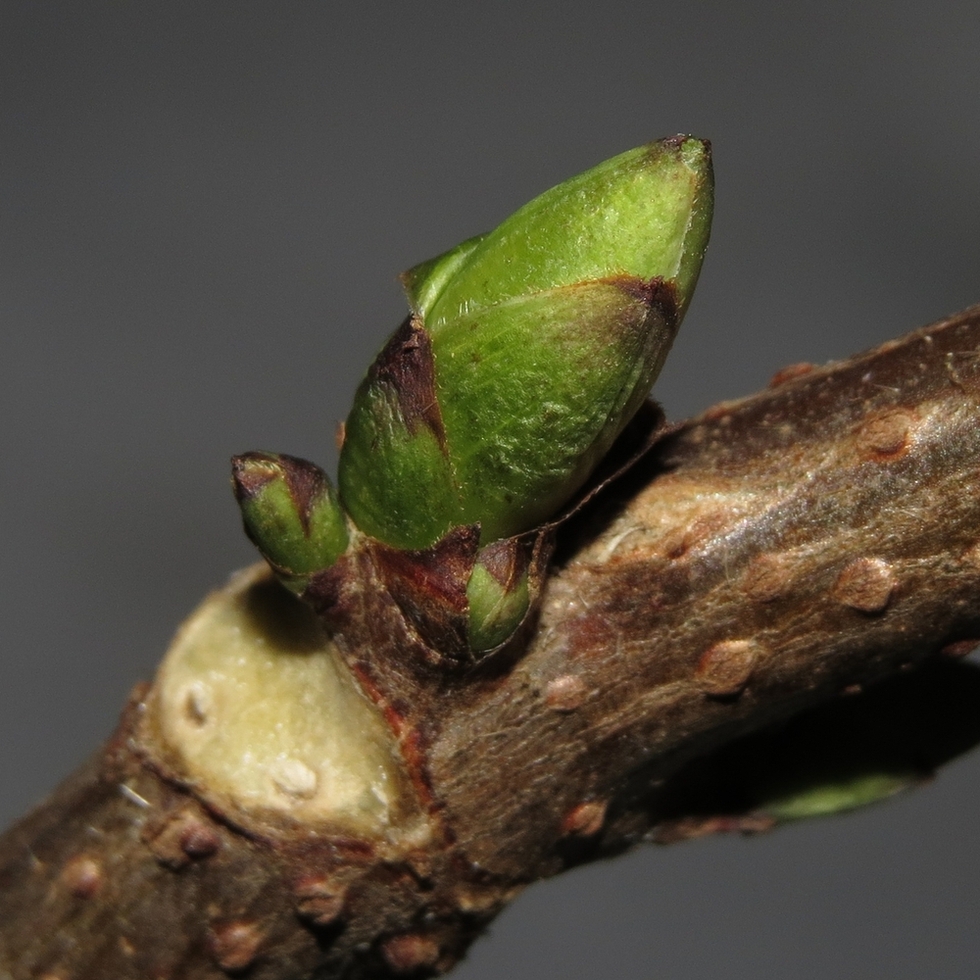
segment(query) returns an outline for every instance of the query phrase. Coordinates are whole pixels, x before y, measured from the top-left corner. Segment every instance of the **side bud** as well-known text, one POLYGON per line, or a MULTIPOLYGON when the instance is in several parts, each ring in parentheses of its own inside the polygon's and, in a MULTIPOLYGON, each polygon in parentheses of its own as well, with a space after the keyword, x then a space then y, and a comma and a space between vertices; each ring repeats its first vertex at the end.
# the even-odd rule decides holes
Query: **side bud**
POLYGON ((302 592, 310 575, 333 565, 349 544, 345 517, 328 478, 320 468, 305 460, 282 454, 250 452, 232 458, 233 489, 241 510, 246 533, 286 585, 294 591, 302 592))
MULTIPOLYGON (((499 646, 508 640, 527 615, 532 598, 532 542, 524 538, 509 538, 493 543, 479 552, 466 589, 468 604, 468 639, 471 652, 477 657, 499 646)), ((535 594, 540 583, 534 582, 535 594)))
POLYGON ((427 663, 468 669, 504 646, 535 611, 540 597, 555 538, 551 528, 503 539, 480 549, 476 527, 462 526, 454 529, 431 548, 415 551, 390 547, 375 540, 365 540, 386 590, 430 651, 427 663))
MULTIPOLYGON (((384 349, 359 389, 348 421, 338 474, 343 504, 363 532, 395 548, 417 550, 431 547, 455 527, 479 526, 481 546, 528 531, 554 516, 575 495, 643 401, 663 363, 695 285, 708 238, 712 196, 711 155, 706 142, 678 136, 625 153, 541 195, 490 233, 470 240, 402 276, 413 314, 384 349)), ((472 601, 479 605, 486 590, 474 583, 472 601)))

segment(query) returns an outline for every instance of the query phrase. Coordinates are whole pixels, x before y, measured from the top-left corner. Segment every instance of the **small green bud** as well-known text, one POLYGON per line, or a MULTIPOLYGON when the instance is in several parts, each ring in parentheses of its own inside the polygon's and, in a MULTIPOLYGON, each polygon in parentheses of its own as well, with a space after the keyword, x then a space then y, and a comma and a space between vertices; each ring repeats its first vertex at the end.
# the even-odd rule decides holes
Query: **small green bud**
POLYGON ((403 278, 414 313, 385 347, 358 391, 347 425, 339 475, 342 502, 362 531, 394 547, 409 550, 427 549, 455 527, 479 525, 482 545, 531 529, 555 514, 577 492, 644 399, 663 362, 694 287, 707 242, 712 199, 710 153, 705 142, 677 136, 625 153, 543 194, 495 229, 409 271, 403 278))
POLYGON ((302 591, 310 574, 331 566, 348 546, 348 534, 345 518, 328 478, 320 468, 307 461, 283 454, 252 452, 232 458, 233 488, 241 509, 246 533, 286 585, 298 592, 302 591))
POLYGON ((504 643, 514 632, 527 614, 531 601, 530 563, 532 555, 522 542, 514 538, 497 542, 481 550, 478 555, 466 589, 468 604, 468 636, 470 651, 475 655, 480 655, 504 643))
POLYGON ((497 647, 509 638, 528 611, 530 600, 527 574, 521 577, 515 587, 509 590, 494 579, 490 572, 478 564, 474 570, 467 587, 467 597, 469 601, 469 641, 472 652, 477 655, 497 647))
POLYGON ((923 780, 921 773, 911 771, 903 773, 880 772, 855 775, 846 779, 814 785, 783 796, 762 802, 757 808, 759 812, 781 823, 848 812, 890 798, 898 793, 921 784, 923 780))

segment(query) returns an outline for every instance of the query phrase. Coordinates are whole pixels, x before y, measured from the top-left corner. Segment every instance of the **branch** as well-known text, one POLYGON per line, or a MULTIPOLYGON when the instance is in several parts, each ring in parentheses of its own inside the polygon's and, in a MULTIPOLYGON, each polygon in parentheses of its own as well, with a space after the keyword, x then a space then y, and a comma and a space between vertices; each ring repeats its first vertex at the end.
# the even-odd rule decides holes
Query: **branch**
MULTIPOLYGON (((433 663, 410 618, 385 587, 384 564, 369 547, 352 552, 342 590, 330 596, 339 630, 329 639, 311 613, 260 569, 240 576, 208 600, 177 638, 153 686, 136 692, 116 735, 103 752, 0 841, 0 975, 15 978, 201 978, 240 974, 262 979, 431 973, 447 970, 498 911, 529 882, 655 836, 667 839, 706 823, 724 767, 717 759, 760 757, 745 736, 941 653, 962 654, 980 634, 980 487, 980 306, 844 363, 790 370, 770 389, 664 431, 644 458, 561 528, 539 615, 505 648, 469 670, 433 663)), ((929 766, 977 740, 973 730, 950 738, 929 766)))

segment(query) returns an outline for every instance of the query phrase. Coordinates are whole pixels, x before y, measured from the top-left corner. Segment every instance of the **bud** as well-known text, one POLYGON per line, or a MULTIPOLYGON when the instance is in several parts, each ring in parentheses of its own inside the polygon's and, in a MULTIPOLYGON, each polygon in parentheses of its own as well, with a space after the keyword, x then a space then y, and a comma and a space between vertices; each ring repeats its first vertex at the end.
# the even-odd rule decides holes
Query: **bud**
MULTIPOLYGON (((481 545, 524 532, 555 515, 577 492, 644 399, 663 362, 694 288, 707 241, 711 209, 711 165, 707 143, 677 136, 625 153, 541 195, 487 235, 474 238, 402 276, 414 314, 387 344, 359 389, 347 424, 339 477, 343 503, 362 531, 398 549, 425 549, 456 527, 479 525, 481 545)), ((471 602, 493 608, 485 587, 474 584, 471 602)))
POLYGON ((532 597, 531 566, 533 554, 529 543, 516 538, 496 542, 481 550, 478 555, 466 588, 468 603, 468 640, 471 654, 478 656, 497 647, 509 639, 523 620, 529 609, 532 597))
POLYGON ((348 536, 345 518, 328 478, 320 468, 307 461, 283 454, 251 452, 232 458, 233 488, 241 509, 246 533, 286 585, 295 591, 302 592, 309 574, 330 567, 347 548, 348 536))
POLYGON ((909 770, 904 772, 877 772, 867 773, 799 788, 796 792, 764 801, 756 808, 758 812, 780 823, 846 812, 889 799, 896 794, 920 785, 925 778, 921 772, 909 770))

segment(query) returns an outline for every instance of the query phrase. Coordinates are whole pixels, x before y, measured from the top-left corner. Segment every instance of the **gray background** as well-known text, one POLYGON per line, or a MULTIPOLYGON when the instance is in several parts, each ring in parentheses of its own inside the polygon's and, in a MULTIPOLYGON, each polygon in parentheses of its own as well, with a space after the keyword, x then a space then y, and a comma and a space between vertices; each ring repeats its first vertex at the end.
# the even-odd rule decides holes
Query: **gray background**
MULTIPOLYGON (((980 300, 980 9, 976 4, 691 2, 377 3, 4 3, 0 14, 0 330, 0 624, 0 816, 6 823, 46 792, 105 738, 131 684, 150 675, 178 621, 231 570, 253 560, 228 489, 228 455, 251 448, 286 450, 334 467, 333 430, 371 356, 403 314, 396 272, 494 224, 532 195, 610 155, 660 135, 688 131, 714 140, 718 217, 699 292, 657 391, 673 417, 757 388, 784 363, 844 356, 980 300)), ((934 786, 892 805, 751 840, 721 839, 635 854, 531 889, 474 949, 459 978, 788 977, 976 978, 980 941, 980 758, 953 764, 934 786)))

